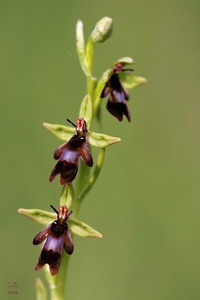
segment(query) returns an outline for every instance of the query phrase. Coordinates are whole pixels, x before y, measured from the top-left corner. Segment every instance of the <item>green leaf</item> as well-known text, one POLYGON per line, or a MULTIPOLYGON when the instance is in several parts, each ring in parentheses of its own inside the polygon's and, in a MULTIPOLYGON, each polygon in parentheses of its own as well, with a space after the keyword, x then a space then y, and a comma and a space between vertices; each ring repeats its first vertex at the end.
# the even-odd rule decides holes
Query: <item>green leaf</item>
POLYGON ((88 139, 90 144, 96 147, 103 148, 107 147, 108 146, 121 141, 121 139, 117 137, 113 137, 108 135, 92 132, 89 132, 88 135, 88 139))
POLYGON ((85 52, 84 31, 83 33, 83 24, 81 20, 78 20, 77 24, 76 25, 76 40, 77 52, 78 54, 81 67, 86 76, 91 76, 91 73, 89 69, 85 52))
POLYGON ((130 89, 132 89, 141 85, 145 84, 147 81, 144 77, 136 76, 132 73, 126 72, 122 72, 120 75, 120 77, 121 81, 125 88, 130 89))
POLYGON ((99 175, 102 168, 103 162, 104 162, 105 152, 105 148, 100 148, 98 152, 98 154, 94 171, 93 172, 92 177, 91 175, 88 181, 83 188, 79 193, 77 196, 77 200, 81 201, 79 202, 83 201, 84 198, 86 194, 90 191, 97 179, 99 175))
POLYGON ((36 278, 35 284, 36 292, 36 299, 39 300, 46 300, 47 298, 47 292, 45 287, 43 283, 40 278, 36 278))
POLYGON ((94 29, 92 33, 91 32, 91 36, 95 44, 96 43, 103 42, 111 36, 112 32, 112 27, 113 21, 112 19, 108 17, 104 17, 96 24, 94 29))
POLYGON ((71 218, 68 220, 68 224, 69 222, 71 232, 81 237, 94 237, 101 238, 102 236, 103 235, 85 223, 82 222, 76 219, 71 218))
POLYGON ((58 138, 61 140, 65 141, 65 142, 69 140, 75 133, 75 128, 62 125, 56 124, 43 123, 43 126, 58 138))
POLYGON ((47 225, 51 223, 55 220, 56 220, 56 215, 55 213, 42 210, 36 209, 27 209, 21 208, 17 211, 20 213, 31 219, 40 224, 47 225))
POLYGON ((60 199, 60 205, 66 205, 68 209, 71 207, 74 196, 74 192, 72 183, 67 183, 69 184, 64 185, 62 191, 60 199))
POLYGON ((87 125, 87 129, 89 129, 91 123, 92 117, 92 104, 91 100, 90 95, 86 95, 83 99, 81 105, 79 113, 79 117, 81 117, 85 120, 87 125))

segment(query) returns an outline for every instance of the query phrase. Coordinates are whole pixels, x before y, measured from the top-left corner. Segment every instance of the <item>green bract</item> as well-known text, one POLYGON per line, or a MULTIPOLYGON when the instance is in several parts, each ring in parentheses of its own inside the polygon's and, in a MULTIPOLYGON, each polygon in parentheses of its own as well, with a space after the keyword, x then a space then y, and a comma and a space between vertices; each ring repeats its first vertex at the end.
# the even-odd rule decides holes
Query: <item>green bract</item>
POLYGON ((68 209, 68 211, 71 206, 72 206, 72 202, 74 197, 74 192, 72 183, 70 183, 68 184, 63 186, 63 188, 60 199, 60 205, 66 205, 68 209))
POLYGON ((83 25, 82 21, 79 20, 77 23, 76 28, 76 42, 77 50, 81 67, 86 76, 90 76, 91 74, 88 63, 85 53, 85 44, 84 40, 83 25))
POLYGON ((42 281, 38 278, 36 278, 35 284, 36 292, 36 296, 37 300, 46 300, 47 298, 47 292, 45 287, 42 281))
POLYGON ((90 126, 92 119, 92 104, 91 100, 90 95, 86 95, 83 99, 81 104, 79 113, 79 117, 81 117, 85 120, 87 125, 87 129, 91 128, 90 127, 90 126))

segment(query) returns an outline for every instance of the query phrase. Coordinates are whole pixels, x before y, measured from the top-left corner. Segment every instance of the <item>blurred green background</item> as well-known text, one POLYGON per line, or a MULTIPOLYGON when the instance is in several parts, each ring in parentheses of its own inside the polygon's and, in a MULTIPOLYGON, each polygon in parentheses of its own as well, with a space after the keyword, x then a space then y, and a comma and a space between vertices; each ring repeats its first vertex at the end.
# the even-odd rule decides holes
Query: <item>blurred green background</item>
POLYGON ((1 169, 1 214, 0 218, 1 246, 0 299, 11 298, 7 291, 18 290, 17 300, 35 299, 34 281, 36 277, 44 278, 43 271, 34 272, 35 267, 41 248, 32 246, 32 238, 43 227, 16 213, 19 207, 50 210, 49 205, 58 206, 61 188, 57 179, 50 184, 47 179, 55 163, 52 157, 54 150, 61 143, 41 126, 43 122, 66 124, 67 117, 75 121, 78 116, 79 105, 86 91, 85 79, 78 62, 75 44, 75 25, 78 19, 83 20, 86 38, 91 33, 97 21, 106 15, 114 19, 114 29, 112 37, 103 44, 96 45, 94 74, 98 76, 121 56, 132 56, 136 62, 135 74, 148 78, 148 84, 130 92, 129 106, 132 116, 132 123, 128 123, 125 118, 121 124, 103 109, 103 133, 121 137, 122 142, 107 149, 104 167, 96 184, 83 203, 79 218, 103 233, 103 240, 75 238, 75 252, 71 258, 66 289, 66 299, 73 300, 119 300, 123 299, 140 300, 200 300, 200 154, 200 84, 199 80, 200 72, 199 54, 200 50, 200 0, 178 0, 160 1, 156 0, 94 1, 0 0, 0 57, 1 145, 0 149, 1 169), (18 283, 18 288, 9 288, 8 283, 18 283))

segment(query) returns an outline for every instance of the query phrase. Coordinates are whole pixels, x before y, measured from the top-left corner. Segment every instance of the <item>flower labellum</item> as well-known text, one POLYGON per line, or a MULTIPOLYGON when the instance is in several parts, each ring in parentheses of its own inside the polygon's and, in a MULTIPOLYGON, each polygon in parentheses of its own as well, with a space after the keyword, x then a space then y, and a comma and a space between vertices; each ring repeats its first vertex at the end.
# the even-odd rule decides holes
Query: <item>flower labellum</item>
POLYGON ((68 119, 66 120, 70 123, 76 128, 76 134, 68 141, 57 148, 54 153, 54 158, 58 161, 51 173, 49 179, 50 183, 59 173, 60 175, 60 183, 63 185, 73 181, 75 178, 78 171, 78 162, 80 157, 84 162, 87 166, 92 167, 93 165, 93 161, 88 145, 87 136, 86 138, 87 130, 86 121, 82 118, 77 118, 77 125, 68 119))
POLYGON ((33 242, 34 245, 37 245, 41 243, 46 239, 45 243, 42 250, 37 264, 35 268, 36 272, 37 271, 42 268, 45 264, 49 264, 49 267, 51 275, 55 275, 58 272, 63 248, 64 246, 65 251, 70 255, 73 253, 74 247, 70 232, 68 228, 68 225, 66 221, 69 217, 72 211, 68 211, 67 206, 61 204, 59 211, 55 209, 52 205, 50 205, 53 210, 57 213, 57 219, 51 224, 45 228, 34 237, 33 242))
POLYGON ((129 98, 129 96, 128 92, 122 85, 120 81, 119 75, 121 72, 128 71, 133 71, 133 69, 123 69, 124 63, 119 63, 113 68, 113 72, 110 78, 106 84, 102 92, 100 97, 103 98, 109 95, 107 106, 108 111, 120 121, 124 120, 122 119, 124 114, 127 118, 130 123, 130 113, 128 108, 126 102, 129 98))

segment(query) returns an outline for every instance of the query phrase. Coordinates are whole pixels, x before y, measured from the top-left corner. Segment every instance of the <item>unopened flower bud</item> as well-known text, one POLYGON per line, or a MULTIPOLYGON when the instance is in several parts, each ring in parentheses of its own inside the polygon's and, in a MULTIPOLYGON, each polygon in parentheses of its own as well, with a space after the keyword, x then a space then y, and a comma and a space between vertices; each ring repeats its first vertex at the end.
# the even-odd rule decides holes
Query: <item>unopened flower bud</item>
POLYGON ((92 38, 94 43, 98 43, 103 42, 111 36, 112 32, 112 25, 113 21, 112 19, 108 17, 104 17, 97 23, 92 33, 91 32, 91 36, 92 38))

